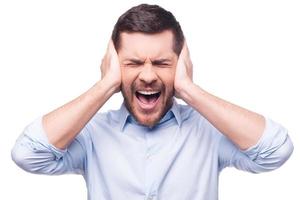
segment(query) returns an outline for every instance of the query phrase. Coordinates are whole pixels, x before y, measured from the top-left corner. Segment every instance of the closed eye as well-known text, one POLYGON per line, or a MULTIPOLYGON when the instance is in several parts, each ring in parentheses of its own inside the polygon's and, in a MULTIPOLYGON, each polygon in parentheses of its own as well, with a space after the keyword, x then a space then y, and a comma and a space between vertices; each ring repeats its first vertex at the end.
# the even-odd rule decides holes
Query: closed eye
POLYGON ((170 59, 166 59, 162 58, 164 59, 160 59, 154 60, 152 61, 152 65, 165 68, 166 67, 170 67, 172 66, 171 62, 172 63, 170 59))
POLYGON ((155 66, 162 67, 169 67, 172 66, 168 63, 154 62, 151 63, 155 66))
POLYGON ((132 67, 136 67, 144 64, 144 62, 139 60, 131 59, 130 62, 125 62, 125 64, 124 62, 125 66, 132 67))
POLYGON ((125 64, 125 66, 132 67, 136 67, 141 65, 142 64, 132 63, 129 63, 125 64))

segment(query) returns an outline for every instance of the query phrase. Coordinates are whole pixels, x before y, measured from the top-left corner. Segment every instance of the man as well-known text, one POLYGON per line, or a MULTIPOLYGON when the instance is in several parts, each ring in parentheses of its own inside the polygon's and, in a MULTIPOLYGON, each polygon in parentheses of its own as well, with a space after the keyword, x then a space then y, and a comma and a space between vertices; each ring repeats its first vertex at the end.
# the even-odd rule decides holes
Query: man
POLYGON ((12 158, 21 168, 32 173, 49 174, 58 174, 73 173, 82 174, 87 184, 89 200, 118 200, 122 199, 139 200, 144 199, 175 200, 218 200, 218 175, 223 168, 231 166, 254 173, 269 171, 280 167, 289 157, 294 149, 286 129, 268 118, 225 101, 207 92, 192 82, 192 64, 180 25, 171 13, 158 6, 143 4, 132 8, 121 16, 115 26, 101 66, 102 77, 92 88, 74 100, 36 120, 25 128, 24 132, 17 141, 12 151, 12 158), (119 110, 102 113, 96 113, 111 96, 121 90, 124 100, 119 110), (189 105, 180 105, 174 100, 174 96, 185 101, 189 105))

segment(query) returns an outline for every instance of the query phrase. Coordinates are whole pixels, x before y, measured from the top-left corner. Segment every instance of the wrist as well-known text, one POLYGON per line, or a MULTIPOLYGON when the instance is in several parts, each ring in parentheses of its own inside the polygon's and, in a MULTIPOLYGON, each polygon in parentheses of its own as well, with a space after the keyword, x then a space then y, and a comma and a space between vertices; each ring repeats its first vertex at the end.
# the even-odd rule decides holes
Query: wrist
POLYGON ((110 85, 109 84, 106 80, 102 79, 102 80, 97 81, 94 85, 90 90, 89 96, 93 98, 94 99, 99 102, 105 100, 103 101, 107 101, 115 92, 115 88, 110 85))
POLYGON ((182 82, 176 85, 175 86, 176 93, 178 97, 184 100, 185 100, 184 98, 189 95, 190 92, 192 92, 191 89, 193 88, 194 84, 191 80, 185 80, 187 81, 182 81, 182 82))
POLYGON ((121 79, 120 81, 118 80, 116 81, 111 78, 106 76, 107 77, 102 77, 104 78, 99 81, 98 81, 97 85, 98 84, 102 85, 102 89, 103 87, 109 92, 116 93, 120 91, 121 79))
POLYGON ((190 83, 183 84, 180 90, 180 92, 179 94, 181 99, 193 107, 195 107, 201 100, 202 95, 206 95, 206 92, 200 87, 192 82, 188 82, 190 83))

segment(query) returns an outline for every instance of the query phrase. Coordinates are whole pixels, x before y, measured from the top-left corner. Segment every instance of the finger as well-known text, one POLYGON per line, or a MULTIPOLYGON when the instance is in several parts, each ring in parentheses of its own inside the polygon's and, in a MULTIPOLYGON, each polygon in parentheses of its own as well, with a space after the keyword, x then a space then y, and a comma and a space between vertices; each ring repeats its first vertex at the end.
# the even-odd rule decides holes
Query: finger
POLYGON ((184 57, 188 57, 189 56, 189 52, 186 40, 185 39, 181 52, 181 56, 184 57))
POLYGON ((106 52, 102 60, 102 64, 103 66, 107 66, 108 63, 112 55, 112 50, 113 52, 114 46, 112 40, 113 39, 110 39, 107 46, 106 52))
POLYGON ((191 80, 193 80, 193 71, 192 64, 191 66, 187 68, 187 72, 189 77, 190 77, 191 80))
POLYGON ((112 41, 112 39, 110 39, 107 45, 106 52, 109 52, 111 47, 110 48, 112 41))
POLYGON ((101 78, 103 78, 106 71, 107 61, 107 59, 105 58, 103 58, 102 61, 100 68, 101 76, 101 78))
POLYGON ((189 51, 187 45, 187 44, 185 41, 182 49, 181 54, 179 59, 183 61, 184 63, 188 68, 191 67, 192 63, 190 58, 189 51))
POLYGON ((108 52, 112 54, 115 54, 116 56, 117 53, 113 42, 111 38, 108 45, 108 52))
POLYGON ((183 53, 182 57, 183 55, 182 59, 184 59, 184 61, 186 68, 188 76, 192 79, 193 79, 193 65, 190 57, 190 53, 187 45, 187 43, 185 40, 183 47, 183 53))

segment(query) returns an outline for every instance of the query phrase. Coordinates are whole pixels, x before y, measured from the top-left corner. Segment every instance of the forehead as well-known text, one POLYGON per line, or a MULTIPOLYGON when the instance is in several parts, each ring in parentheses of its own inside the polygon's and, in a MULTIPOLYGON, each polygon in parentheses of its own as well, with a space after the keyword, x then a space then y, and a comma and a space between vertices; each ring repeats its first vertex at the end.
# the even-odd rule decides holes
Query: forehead
POLYGON ((177 56, 173 50, 173 32, 167 30, 160 33, 152 34, 147 34, 138 32, 132 33, 121 33, 120 37, 121 41, 120 46, 118 53, 120 57, 125 58, 129 57, 132 58, 132 57, 144 59, 154 59, 161 58, 177 56))

